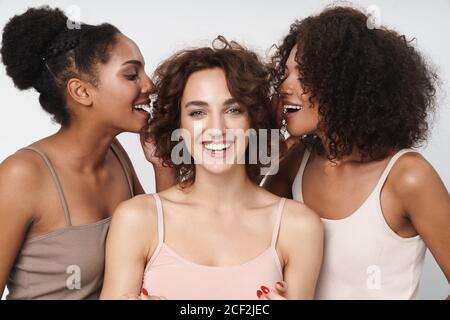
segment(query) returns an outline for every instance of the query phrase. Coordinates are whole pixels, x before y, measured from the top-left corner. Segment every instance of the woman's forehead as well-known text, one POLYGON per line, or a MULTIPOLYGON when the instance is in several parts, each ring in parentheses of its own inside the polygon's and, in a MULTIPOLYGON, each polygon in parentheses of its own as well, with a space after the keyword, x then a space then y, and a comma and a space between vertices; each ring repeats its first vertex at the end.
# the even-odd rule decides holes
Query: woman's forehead
POLYGON ((136 43, 127 37, 122 34, 117 35, 117 40, 113 47, 111 51, 111 55, 110 60, 114 63, 123 64, 129 61, 134 61, 138 62, 144 66, 144 59, 140 50, 136 43))

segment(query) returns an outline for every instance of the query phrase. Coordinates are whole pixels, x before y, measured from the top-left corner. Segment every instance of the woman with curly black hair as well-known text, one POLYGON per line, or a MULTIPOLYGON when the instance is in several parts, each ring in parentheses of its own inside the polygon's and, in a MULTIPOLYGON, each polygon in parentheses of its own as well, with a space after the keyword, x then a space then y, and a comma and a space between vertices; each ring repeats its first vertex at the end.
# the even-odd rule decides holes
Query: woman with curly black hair
POLYGON ((385 28, 371 29, 364 14, 352 8, 336 7, 294 23, 275 55, 272 79, 279 93, 279 113, 283 114, 290 135, 301 142, 292 147, 281 162, 279 172, 263 181, 263 185, 275 194, 290 197, 306 204, 320 215, 325 227, 324 262, 318 284, 316 299, 409 299, 418 297, 418 289, 426 247, 430 250, 446 276, 450 281, 450 256, 447 251, 450 240, 450 197, 439 176, 432 167, 418 152, 410 149, 425 141, 428 128, 428 117, 434 110, 437 77, 422 56, 404 36, 385 28))
POLYGON ((114 214, 107 241, 105 279, 101 297, 105 299, 127 298, 132 299, 148 299, 147 294, 168 299, 279 299, 284 297, 292 299, 312 299, 322 259, 322 226, 317 215, 303 204, 275 196, 257 185, 253 167, 261 165, 260 161, 242 161, 247 155, 249 144, 249 130, 269 129, 274 126, 269 93, 268 71, 255 54, 235 43, 219 38, 212 47, 182 51, 163 63, 156 71, 156 85, 158 92, 154 115, 149 130, 148 138, 156 143, 156 157, 176 171, 177 184, 157 194, 138 196, 120 205, 114 214), (174 134, 179 130, 182 135, 181 143, 174 134), (289 283, 287 289, 281 285, 283 280, 289 283), (184 153, 178 157, 180 144, 184 153))
MULTIPOLYGON (((20 90, 34 88, 39 94, 39 103, 62 126, 58 132, 16 152, 0 164, 0 293, 7 283, 9 291, 8 299, 94 299, 98 297, 102 283, 104 266, 104 244, 112 212, 119 203, 143 191, 126 153, 115 138, 121 132, 139 132, 147 122, 149 97, 154 87, 144 70, 144 60, 136 44, 110 24, 92 25, 71 23, 61 10, 43 7, 29 9, 24 13, 13 17, 4 28, 1 53, 8 74, 20 90)), ((26 106, 21 106, 26 117, 26 106)))

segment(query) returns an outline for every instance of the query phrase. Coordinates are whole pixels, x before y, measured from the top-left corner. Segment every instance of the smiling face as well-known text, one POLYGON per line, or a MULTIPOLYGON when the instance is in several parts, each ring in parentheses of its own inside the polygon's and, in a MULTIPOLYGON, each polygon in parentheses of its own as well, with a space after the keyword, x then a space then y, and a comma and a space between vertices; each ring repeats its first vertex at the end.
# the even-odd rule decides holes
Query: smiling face
POLYGON ((282 106, 284 110, 284 118, 286 119, 288 132, 293 136, 298 137, 308 134, 312 134, 316 133, 319 120, 319 115, 317 106, 309 101, 310 95, 309 93, 305 93, 299 80, 299 73, 296 60, 297 50, 295 46, 291 51, 288 59, 286 63, 285 78, 280 87, 279 93, 280 93, 282 100, 282 106))
POLYGON ((194 160, 197 171, 199 166, 209 172, 220 174, 228 171, 243 160, 248 140, 245 134, 249 128, 249 118, 245 106, 240 105, 237 100, 233 98, 228 88, 226 76, 223 70, 218 68, 196 71, 190 75, 185 86, 181 100, 181 127, 189 135, 185 141, 189 141, 187 147, 194 160))
POLYGON ((142 54, 136 44, 131 40, 122 34, 117 34, 117 41, 111 49, 109 62, 98 66, 98 85, 93 91, 93 103, 95 114, 90 114, 105 125, 110 127, 114 130, 121 132, 125 131, 138 133, 146 124, 149 117, 149 95, 155 91, 154 85, 146 73, 144 68, 145 64, 142 54))

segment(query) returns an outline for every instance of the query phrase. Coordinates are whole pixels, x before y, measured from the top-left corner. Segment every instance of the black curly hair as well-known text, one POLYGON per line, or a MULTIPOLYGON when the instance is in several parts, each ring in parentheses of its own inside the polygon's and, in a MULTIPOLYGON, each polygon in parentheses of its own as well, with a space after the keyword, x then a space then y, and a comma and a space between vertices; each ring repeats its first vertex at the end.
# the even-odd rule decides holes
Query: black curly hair
POLYGON ((116 35, 121 32, 115 27, 107 23, 96 26, 81 23, 78 28, 69 28, 69 19, 60 9, 44 6, 37 8, 29 8, 25 13, 12 17, 3 30, 1 53, 7 74, 11 77, 16 87, 22 90, 33 87, 40 93, 39 101, 44 110, 51 114, 56 122, 64 126, 70 124, 70 114, 66 106, 65 89, 68 80, 73 77, 81 77, 96 85, 97 81, 95 68, 98 63, 106 63, 109 58, 109 48, 116 42, 116 35))
POLYGON ((377 160, 386 157, 392 150, 415 147, 426 141, 428 130, 428 118, 435 110, 437 74, 424 58, 404 36, 385 28, 369 29, 367 23, 368 16, 353 8, 347 7, 332 7, 318 14, 293 23, 288 34, 283 40, 272 59, 273 69, 271 73, 271 82, 277 90, 283 81, 287 60, 292 49, 296 46, 298 50, 296 59, 300 76, 299 80, 304 91, 311 95, 310 101, 315 101, 319 112, 319 130, 325 134, 325 142, 306 136, 301 140, 319 142, 319 150, 323 152, 323 142, 327 144, 328 152, 327 157, 332 160, 351 153, 354 147, 358 149, 363 161, 377 160))

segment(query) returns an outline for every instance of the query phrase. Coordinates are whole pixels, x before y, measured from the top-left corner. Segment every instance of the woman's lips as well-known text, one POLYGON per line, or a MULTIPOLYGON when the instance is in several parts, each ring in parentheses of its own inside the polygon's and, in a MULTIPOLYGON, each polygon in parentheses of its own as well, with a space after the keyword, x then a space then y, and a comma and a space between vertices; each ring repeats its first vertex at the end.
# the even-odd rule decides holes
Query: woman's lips
POLYGON ((234 144, 235 143, 231 141, 227 141, 215 142, 208 141, 202 143, 202 147, 205 153, 207 153, 210 157, 215 158, 224 158, 232 148, 234 144))
POLYGON ((283 105, 283 116, 286 120, 287 121, 297 113, 303 109, 303 106, 298 104, 289 103, 288 105, 287 103, 283 105))

